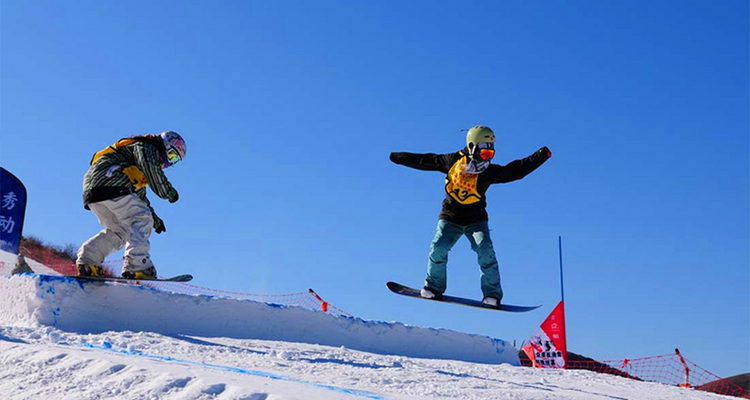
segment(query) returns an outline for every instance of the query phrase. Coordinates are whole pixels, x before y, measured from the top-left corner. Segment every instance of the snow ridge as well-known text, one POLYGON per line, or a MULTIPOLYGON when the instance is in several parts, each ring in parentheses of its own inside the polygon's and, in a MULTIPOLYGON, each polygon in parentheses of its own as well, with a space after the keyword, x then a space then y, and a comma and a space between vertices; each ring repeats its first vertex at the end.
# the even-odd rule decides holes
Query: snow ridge
POLYGON ((274 380, 288 381, 303 384, 336 392, 360 397, 378 400, 390 400, 379 395, 351 389, 341 388, 336 386, 317 383, 282 375, 256 370, 251 370, 242 368, 195 361, 184 359, 176 359, 170 356, 166 356, 144 353, 137 351, 132 351, 125 349, 114 349, 111 343, 104 341, 101 346, 87 343, 82 344, 83 347, 108 351, 116 353, 164 361, 197 366, 207 368, 267 378, 274 380))

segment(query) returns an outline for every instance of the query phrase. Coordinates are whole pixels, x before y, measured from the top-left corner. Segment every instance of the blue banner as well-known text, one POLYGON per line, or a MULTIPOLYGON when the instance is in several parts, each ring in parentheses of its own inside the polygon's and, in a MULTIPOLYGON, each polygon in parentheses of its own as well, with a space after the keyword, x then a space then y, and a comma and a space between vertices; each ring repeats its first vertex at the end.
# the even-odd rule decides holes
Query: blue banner
POLYGON ((24 220, 27 196, 25 187, 19 179, 5 169, 0 167, 0 249, 14 254, 18 254, 24 220))

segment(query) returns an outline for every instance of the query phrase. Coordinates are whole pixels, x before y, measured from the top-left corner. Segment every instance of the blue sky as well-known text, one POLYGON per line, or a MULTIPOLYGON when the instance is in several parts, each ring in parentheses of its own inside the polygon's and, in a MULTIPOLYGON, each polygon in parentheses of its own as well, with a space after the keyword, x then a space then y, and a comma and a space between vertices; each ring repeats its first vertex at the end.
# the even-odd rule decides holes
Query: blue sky
MULTIPOLYGON (((559 301, 557 238, 563 236, 566 273, 566 313, 570 350, 598 359, 633 358, 670 353, 678 346, 686 357, 722 377, 750 371, 750 282, 748 8, 747 1, 569 1, 377 2, 325 1, 105 2, 0 2, 0 163, 24 181, 29 192, 25 232, 59 244, 80 244, 101 228, 81 203, 81 182, 92 154, 123 136, 170 129, 180 132, 189 144, 187 160, 166 172, 181 195, 176 205, 150 196, 168 231, 152 237, 153 257, 161 275, 191 272, 200 286, 254 293, 289 293, 314 288, 333 304, 361 317, 462 330, 520 342, 528 338, 559 301), (393 151, 449 153, 464 146, 466 127, 487 124, 498 134, 496 163, 505 164, 549 145, 554 157, 524 180, 491 188, 488 193, 490 221, 507 303, 544 305, 538 312, 510 315, 410 300, 390 294, 384 286, 388 279, 420 286, 443 195, 443 175, 391 165, 387 156, 393 151)), ((450 254, 448 294, 480 297, 477 259, 463 239, 450 254)))

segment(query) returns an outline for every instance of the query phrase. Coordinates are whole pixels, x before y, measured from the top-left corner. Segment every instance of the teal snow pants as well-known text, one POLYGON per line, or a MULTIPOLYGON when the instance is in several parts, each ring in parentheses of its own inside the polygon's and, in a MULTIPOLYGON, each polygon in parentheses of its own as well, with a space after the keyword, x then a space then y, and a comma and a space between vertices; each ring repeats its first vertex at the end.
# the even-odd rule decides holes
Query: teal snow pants
POLYGON ((469 239, 472 249, 477 253, 478 261, 480 267, 481 287, 484 296, 502 299, 503 293, 501 288, 498 264, 490 236, 488 221, 480 221, 476 223, 464 226, 440 219, 438 223, 435 236, 432 242, 429 257, 427 276, 424 285, 440 293, 446 292, 447 284, 447 269, 448 253, 463 234, 469 239))

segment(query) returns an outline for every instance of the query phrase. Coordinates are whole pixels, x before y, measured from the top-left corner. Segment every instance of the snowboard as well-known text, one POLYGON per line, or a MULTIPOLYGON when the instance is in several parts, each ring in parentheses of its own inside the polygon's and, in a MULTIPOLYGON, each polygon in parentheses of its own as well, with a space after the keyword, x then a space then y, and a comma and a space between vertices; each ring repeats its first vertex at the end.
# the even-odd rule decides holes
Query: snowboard
POLYGON ((429 299, 425 298, 420 295, 420 290, 405 286, 395 282, 387 282, 387 287, 393 292, 400 295, 427 300, 435 301, 460 305, 491 310, 511 312, 518 313, 531 311, 540 307, 542 305, 532 306, 520 306, 501 303, 499 307, 494 307, 483 305, 481 301, 453 296, 444 295, 439 299, 429 299))
POLYGON ((120 277, 103 277, 71 275, 67 275, 63 277, 78 279, 81 280, 99 282, 112 282, 129 283, 138 282, 142 283, 155 282, 187 282, 192 280, 193 276, 189 274, 184 274, 176 276, 167 278, 147 279, 132 279, 120 277))

